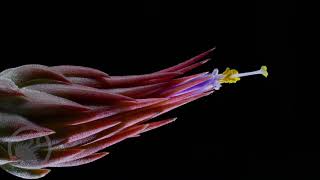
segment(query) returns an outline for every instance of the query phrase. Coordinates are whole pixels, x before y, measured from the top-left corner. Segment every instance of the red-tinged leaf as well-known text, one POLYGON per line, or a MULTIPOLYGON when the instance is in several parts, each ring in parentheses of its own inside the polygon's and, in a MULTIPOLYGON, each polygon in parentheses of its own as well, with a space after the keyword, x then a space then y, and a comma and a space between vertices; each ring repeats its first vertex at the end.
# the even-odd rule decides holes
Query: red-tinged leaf
MULTIPOLYGON (((150 110, 149 108, 146 109, 142 108, 134 111, 130 111, 126 113, 121 113, 121 114, 110 117, 97 120, 96 123, 101 123, 101 124, 105 123, 109 123, 114 121, 118 122, 122 122, 120 124, 110 128, 102 131, 98 133, 82 139, 78 140, 79 143, 75 142, 76 143, 67 143, 62 145, 62 147, 73 147, 76 145, 91 142, 96 142, 96 141, 110 137, 120 132, 124 129, 140 122, 143 122, 151 119, 156 116, 159 112, 158 109, 154 108, 150 110)), ((83 125, 91 126, 89 122, 83 125)))
POLYGON ((59 115, 57 116, 53 115, 44 119, 40 118, 42 117, 36 119, 36 122, 40 124, 45 127, 49 127, 54 130, 61 128, 67 127, 68 126, 81 124, 89 122, 100 119, 102 118, 111 116, 118 113, 121 109, 114 108, 116 109, 114 109, 110 107, 104 107, 106 108, 101 108, 87 111, 79 112, 72 114, 68 114, 63 116, 59 115))
POLYGON ((179 64, 162 70, 155 73, 171 72, 173 72, 178 71, 184 68, 201 60, 210 54, 215 48, 212 48, 207 51, 200 54, 184 62, 179 64))
MULTIPOLYGON (((200 73, 202 74, 198 74, 180 78, 171 80, 167 82, 160 83, 147 85, 141 86, 132 87, 128 88, 123 88, 107 89, 104 91, 120 94, 131 97, 136 98, 156 97, 159 92, 162 92, 168 89, 171 89, 171 87, 175 87, 177 85, 193 79, 198 78, 205 75, 207 73, 200 73)), ((166 96, 162 96, 160 97, 164 97, 166 96)))
POLYGON ((142 133, 144 133, 148 131, 150 131, 163 126, 171 123, 173 122, 178 118, 171 118, 167 119, 154 122, 147 123, 148 126, 147 127, 142 133))
MULTIPOLYGON (((122 106, 124 105, 118 106, 114 106, 107 108, 106 106, 106 110, 103 109, 105 108, 94 110, 98 112, 97 115, 98 115, 96 119, 95 120, 106 118, 110 117, 110 118, 114 120, 123 115, 119 113, 129 113, 134 111, 132 110, 135 110, 153 105, 168 100, 168 98, 149 98, 147 99, 136 99, 135 104, 130 104, 127 106, 122 106), (108 111, 114 111, 117 113, 108 113, 108 111), (111 117, 109 116, 113 116, 111 117)), ((80 123, 75 123, 71 125, 75 125, 80 123)))
POLYGON ((97 123, 100 127, 107 123, 108 124, 113 121, 117 122, 121 122, 120 124, 102 131, 89 137, 89 138, 93 139, 90 141, 95 141, 106 138, 110 137, 124 129, 140 122, 148 120, 152 118, 158 114, 160 112, 154 111, 137 111, 131 112, 132 111, 118 115, 107 118, 104 118, 96 121, 84 124, 83 125, 91 126, 91 124, 95 124, 95 127, 97 123))
POLYGON ((141 133, 146 127, 147 129, 147 125, 143 125, 145 126, 138 126, 140 127, 133 128, 129 131, 128 131, 121 133, 121 132, 111 137, 104 139, 91 143, 81 146, 81 148, 85 149, 85 150, 73 158, 76 159, 82 158, 97 152, 111 146, 135 135, 141 133))
POLYGON ((206 73, 201 73, 184 77, 179 78, 175 79, 171 79, 165 78, 155 79, 145 82, 147 84, 153 84, 167 82, 169 86, 170 87, 164 87, 163 90, 159 89, 160 90, 148 95, 147 97, 160 97, 156 95, 162 91, 166 90, 177 85, 191 80, 194 79, 204 76, 206 74, 208 74, 208 72, 204 72, 206 73))
POLYGON ((169 98, 168 100, 158 104, 150 107, 151 108, 158 107, 164 105, 173 103, 186 99, 193 97, 197 95, 201 94, 201 92, 197 92, 195 89, 194 91, 192 91, 185 93, 175 96, 169 98))
MULTIPOLYGON (((110 109, 103 110, 105 109, 103 107, 102 110, 98 109, 96 110, 97 112, 95 118, 82 120, 82 121, 77 120, 77 122, 72 122, 71 125, 76 125, 85 123, 97 120, 108 119, 113 121, 117 121, 116 120, 126 116, 127 115, 123 115, 123 113, 126 114, 130 113, 129 114, 135 110, 150 106, 160 103, 167 100, 167 98, 150 98, 146 99, 138 99, 136 100, 136 104, 134 104, 126 106, 120 105, 122 106, 114 106, 110 109)), ((124 119, 125 119, 124 117, 121 121, 124 119)))
POLYGON ((71 77, 81 77, 92 78, 109 77, 109 75, 99 70, 92 68, 80 66, 66 65, 61 65, 59 66, 53 66, 49 68, 52 70, 61 73, 66 76, 71 77))
POLYGON ((107 88, 108 86, 108 85, 104 83, 103 79, 99 78, 94 79, 92 78, 75 77, 67 77, 67 78, 72 84, 76 84, 80 85, 85 86, 96 88, 107 88))
MULTIPOLYGON (((172 97, 166 98, 161 98, 159 99, 164 99, 156 103, 149 105, 151 106, 146 106, 142 108, 138 109, 134 110, 136 111, 126 112, 113 117, 114 118, 118 116, 122 116, 123 114, 128 113, 134 114, 146 111, 150 111, 148 110, 153 109, 157 107, 158 107, 175 102, 188 98, 195 95, 195 93, 193 92, 189 92, 184 94, 172 97)), ((158 99, 157 97, 156 99, 158 99)))
MULTIPOLYGON (((58 144, 52 146, 51 149, 65 149, 79 147, 82 145, 87 144, 93 142, 96 136, 97 135, 93 135, 91 136, 90 136, 86 138, 81 139, 73 142, 68 143, 64 143, 58 144)), ((98 134, 100 134, 99 132, 98 134)))
POLYGON ((95 153, 82 158, 66 162, 52 165, 49 167, 71 167, 78 166, 90 163, 102 158, 109 154, 108 152, 102 152, 98 153, 95 153))
POLYGON ((65 127, 61 129, 56 130, 56 133, 50 136, 50 139, 54 140, 57 139, 61 139, 63 140, 65 139, 68 140, 63 143, 68 143, 76 141, 87 137, 98 133, 102 131, 110 128, 120 123, 121 122, 113 121, 104 121, 100 120, 98 121, 94 121, 92 122, 79 125, 77 125, 65 127))
POLYGON ((198 62, 196 63, 186 67, 179 70, 179 72, 185 73, 189 72, 194 69, 201 66, 209 61, 211 59, 208 59, 204 60, 200 62, 198 62))
POLYGON ((121 113, 111 117, 105 118, 98 120, 98 122, 121 121, 121 124, 115 126, 109 129, 103 131, 92 136, 88 138, 89 140, 94 142, 98 140, 104 139, 112 136, 118 133, 124 129, 131 126, 151 119, 162 114, 179 106, 180 106, 188 100, 191 101, 191 99, 196 97, 198 96, 192 97, 191 97, 187 95, 181 95, 168 100, 165 100, 157 103, 153 105, 132 111, 121 113))
POLYGON ((177 79, 171 80, 177 84, 185 83, 186 82, 202 77, 208 74, 208 72, 202 72, 204 73, 200 73, 192 75, 181 77, 177 79))
POLYGON ((68 126, 75 125, 77 125, 90 122, 115 115, 121 113, 134 110, 136 109, 145 107, 165 101, 168 98, 149 98, 147 99, 137 99, 135 103, 134 104, 122 105, 108 106, 94 109, 89 111, 76 113, 70 115, 66 115, 62 117, 60 116, 52 116, 48 117, 45 119, 41 119, 37 120, 37 122, 45 127, 49 127, 54 130, 68 126), (59 123, 55 122, 59 121, 59 123))
POLYGON ((1 74, 1 77, 7 78, 13 81, 16 85, 20 87, 24 85, 29 83, 29 81, 37 80, 42 79, 46 79, 60 81, 69 83, 69 81, 61 74, 55 72, 51 70, 46 66, 32 64, 34 65, 26 65, 15 68, 13 68, 1 74))
POLYGON ((104 90, 104 91, 112 93, 119 94, 127 96, 134 98, 144 98, 160 90, 160 89, 164 89, 171 86, 169 85, 173 84, 169 82, 164 82, 166 83, 162 83, 147 85, 139 86, 127 88, 120 88, 108 89, 104 90))
MULTIPOLYGON (((85 144, 91 141, 97 141, 97 140, 109 137, 119 132, 123 129, 128 126, 128 125, 124 123, 120 126, 116 126, 115 128, 108 129, 94 135, 92 135, 86 138, 83 138, 74 142, 71 142, 65 141, 61 144, 59 144, 56 148, 60 147, 63 148, 74 147, 83 144, 85 144)), ((126 113, 124 113, 128 115, 121 115, 115 116, 108 118, 104 118, 105 122, 109 122, 116 121, 118 120, 123 122, 130 121, 130 118, 124 119, 121 117, 131 117, 131 121, 138 123, 140 121, 142 121, 152 117, 158 113, 150 111, 148 115, 148 113, 138 113, 133 111, 129 111, 126 113), (137 114, 140 114, 140 117, 137 117, 137 114)), ((149 106, 163 102, 169 100, 165 98, 149 98, 151 99, 147 99, 137 100, 140 101, 144 104, 139 107, 140 108, 148 107, 149 106)), ((86 124, 82 124, 86 127, 92 126, 87 123, 86 124)), ((95 119, 99 122, 104 119, 95 119)), ((136 109, 131 109, 134 110, 136 109)))
POLYGON ((90 104, 116 104, 121 102, 122 101, 135 101, 135 99, 125 96, 117 94, 110 93, 105 91, 93 88, 83 86, 55 84, 38 84, 40 85, 35 85, 29 86, 26 88, 30 89, 48 93, 57 96, 65 98, 72 100, 76 102, 90 104))
MULTIPOLYGON (((161 103, 148 107, 142 109, 141 112, 158 112, 151 118, 155 118, 167 112, 186 104, 200 98, 208 95, 212 93, 213 92, 205 92, 207 93, 202 93, 191 96, 183 95, 175 97, 161 103)), ((150 119, 146 119, 138 122, 136 123, 140 123, 148 121, 150 119)), ((132 126, 137 122, 132 122, 128 125, 132 126)), ((126 127, 128 127, 127 125, 126 127)))
POLYGON ((25 96, 26 101, 17 102, 9 101, 8 101, 3 104, 0 101, 0 106, 1 108, 7 110, 5 111, 31 116, 35 116, 46 115, 48 116, 54 114, 68 114, 77 112, 86 111, 90 110, 90 108, 69 100, 52 95, 42 92, 23 88, 21 90, 25 96))
POLYGON ((55 132, 51 130, 43 127, 41 127, 29 121, 23 117, 18 115, 5 113, 0 112, 0 141, 7 142, 17 142, 40 137, 49 135, 54 133, 55 132))
POLYGON ((19 96, 23 96, 23 94, 20 90, 11 80, 2 78, 0 76, 0 98, 4 97, 19 96))
POLYGON ((12 163, 10 164, 16 167, 30 169, 38 169, 46 167, 48 167, 52 164, 56 164, 66 162, 71 160, 75 157, 85 151, 83 150, 85 149, 57 149, 55 150, 39 150, 35 152, 36 156, 35 155, 35 159, 31 159, 28 157, 29 159, 25 159, 25 160, 20 158, 20 161, 12 163))
POLYGON ((147 82, 153 79, 165 78, 172 79, 182 74, 183 73, 175 72, 166 72, 164 73, 150 74, 140 75, 120 76, 111 76, 111 78, 103 78, 104 81, 106 85, 110 88, 121 88, 139 86, 145 85, 152 84, 147 82))
POLYGON ((38 179, 43 177, 47 175, 50 171, 49 169, 28 169, 15 167, 9 164, 5 164, 5 165, 0 166, 2 169, 11 174, 18 177, 25 179, 38 179))
POLYGON ((155 118, 163 114, 179 107, 188 103, 196 100, 203 97, 211 94, 213 92, 211 91, 209 92, 203 93, 195 95, 191 97, 185 98, 187 99, 183 99, 179 101, 177 101, 177 100, 171 103, 168 103, 161 106, 156 107, 155 109, 150 109, 154 111, 159 111, 159 113, 153 118, 155 118))
POLYGON ((158 94, 159 97, 169 97, 183 91, 184 90, 188 89, 197 85, 206 81, 210 79, 212 77, 206 76, 205 76, 192 80, 189 81, 180 85, 178 85, 175 87, 170 88, 167 90, 158 94))

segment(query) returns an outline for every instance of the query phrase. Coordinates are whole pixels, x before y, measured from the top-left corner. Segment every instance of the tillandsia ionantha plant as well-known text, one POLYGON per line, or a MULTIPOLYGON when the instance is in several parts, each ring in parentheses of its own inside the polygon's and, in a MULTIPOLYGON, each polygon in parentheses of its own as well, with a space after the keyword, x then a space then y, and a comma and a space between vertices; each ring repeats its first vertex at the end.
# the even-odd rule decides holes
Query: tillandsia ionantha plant
POLYGON ((160 115, 185 104, 208 95, 217 90, 225 83, 236 83, 241 77, 259 74, 267 76, 267 68, 263 65, 260 70, 239 74, 237 70, 227 68, 222 74, 216 68, 213 71, 190 75, 184 75, 194 69, 206 63, 209 59, 204 59, 214 50, 211 49, 175 66, 156 72, 142 75, 112 76, 96 69, 86 67, 66 65, 49 67, 35 64, 22 66, 5 70, 0 73, 0 167, 9 173, 25 179, 35 179, 43 177, 50 172, 49 167, 70 167, 90 163, 105 156, 109 153, 100 151, 108 147, 126 139, 138 136, 143 133, 173 122, 176 118, 152 120, 160 115))

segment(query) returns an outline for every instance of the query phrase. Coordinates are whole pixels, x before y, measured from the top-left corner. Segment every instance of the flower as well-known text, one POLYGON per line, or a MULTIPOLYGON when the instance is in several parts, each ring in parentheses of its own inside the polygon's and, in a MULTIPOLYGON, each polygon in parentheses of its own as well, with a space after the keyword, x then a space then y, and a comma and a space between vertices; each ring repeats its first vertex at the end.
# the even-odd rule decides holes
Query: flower
POLYGON ((41 65, 26 65, 5 70, 0 73, 0 165, 2 169, 16 176, 27 179, 41 178, 50 172, 49 167, 68 167, 77 166, 89 163, 106 156, 109 152, 100 152, 108 147, 126 139, 137 137, 143 133, 173 122, 177 118, 172 118, 154 121, 153 120, 160 115, 185 104, 208 95, 217 90, 225 83, 235 83, 243 77, 257 74, 268 75, 266 66, 262 66, 260 70, 239 74, 237 70, 227 68, 223 73, 219 74, 218 70, 214 69, 212 73, 208 72, 190 75, 185 74, 206 63, 209 59, 204 59, 214 50, 211 49, 175 66, 156 72, 143 75, 111 76, 99 70, 86 67, 66 65, 49 67, 41 65))

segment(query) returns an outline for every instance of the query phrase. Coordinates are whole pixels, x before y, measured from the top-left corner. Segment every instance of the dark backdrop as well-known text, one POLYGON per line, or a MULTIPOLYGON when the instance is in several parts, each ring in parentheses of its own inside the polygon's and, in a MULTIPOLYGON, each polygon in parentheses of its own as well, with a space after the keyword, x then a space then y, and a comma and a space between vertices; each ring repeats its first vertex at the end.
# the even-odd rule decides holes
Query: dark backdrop
MULTIPOLYGON (((31 4, 17 4, 4 8, 1 29, 1 70, 25 64, 37 63, 47 65, 73 64, 98 68, 112 75, 140 74, 155 71, 180 62, 212 47, 218 47, 212 55, 213 60, 200 70, 211 70, 216 67, 222 70, 228 66, 237 68, 241 71, 255 70, 262 65, 268 65, 270 75, 268 79, 261 77, 246 78, 236 84, 226 85, 219 91, 210 96, 187 105, 165 115, 171 117, 179 116, 175 123, 145 134, 139 138, 124 142, 107 149, 112 153, 103 159, 91 164, 74 168, 54 169, 45 179, 56 179, 66 177, 78 177, 98 179, 171 179, 175 178, 208 179, 228 179, 234 177, 242 179, 256 179, 280 177, 284 178, 290 175, 308 175, 319 167, 307 163, 309 157, 320 157, 315 153, 306 152, 299 144, 303 142, 298 128, 294 124, 297 120, 295 115, 296 77, 294 33, 293 33, 295 6, 293 1, 272 2, 268 1, 196 1, 192 2, 180 1, 162 1, 131 3, 123 2, 108 4, 31 4)), ((1 179, 13 179, 15 178, 0 170, 1 179)))

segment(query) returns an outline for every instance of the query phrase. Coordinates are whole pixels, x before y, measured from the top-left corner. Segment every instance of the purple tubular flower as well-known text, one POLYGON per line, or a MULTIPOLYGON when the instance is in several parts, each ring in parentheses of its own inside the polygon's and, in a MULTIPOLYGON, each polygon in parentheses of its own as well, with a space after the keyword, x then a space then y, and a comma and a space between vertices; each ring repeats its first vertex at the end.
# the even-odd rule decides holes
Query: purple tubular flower
POLYGON ((92 68, 67 65, 50 67, 41 65, 26 65, 5 70, 0 73, 0 167, 9 173, 25 179, 35 179, 43 177, 50 172, 49 167, 69 167, 87 164, 99 159, 109 154, 108 152, 100 152, 108 147, 124 140, 139 136, 143 133, 173 122, 177 118, 172 118, 161 120, 153 120, 162 114, 219 90, 223 83, 236 83, 241 77, 258 74, 268 76, 266 67, 262 66, 260 70, 246 73, 239 73, 235 70, 227 68, 221 75, 216 68, 212 73, 202 73, 190 75, 185 74, 204 64, 208 61, 207 56, 215 49, 211 49, 184 62, 169 68, 153 73, 142 75, 113 76, 92 68))

